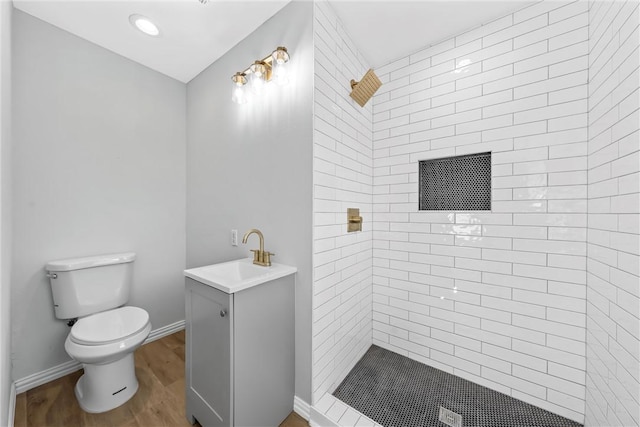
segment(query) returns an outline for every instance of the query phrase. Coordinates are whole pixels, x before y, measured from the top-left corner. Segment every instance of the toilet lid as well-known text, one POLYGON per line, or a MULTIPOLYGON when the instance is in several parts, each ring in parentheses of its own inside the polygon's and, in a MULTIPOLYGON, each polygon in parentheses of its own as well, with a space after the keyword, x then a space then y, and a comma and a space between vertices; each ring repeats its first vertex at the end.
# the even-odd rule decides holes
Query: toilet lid
POLYGON ((125 306, 120 308, 98 313, 79 319, 72 328, 70 334, 72 340, 77 343, 88 345, 97 345, 119 340, 127 337, 138 332, 144 328, 149 321, 149 315, 144 309, 136 307, 125 306))

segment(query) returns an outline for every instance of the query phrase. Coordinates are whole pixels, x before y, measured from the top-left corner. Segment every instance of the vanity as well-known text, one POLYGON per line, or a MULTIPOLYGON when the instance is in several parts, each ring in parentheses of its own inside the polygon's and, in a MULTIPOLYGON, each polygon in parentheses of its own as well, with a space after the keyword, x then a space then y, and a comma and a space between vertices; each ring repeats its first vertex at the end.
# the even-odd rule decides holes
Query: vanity
POLYGON ((236 426, 277 427, 293 409, 294 388, 294 289, 296 268, 275 263, 268 267, 255 265, 248 258, 229 262, 185 270, 186 290, 186 343, 185 347, 186 415, 192 424, 197 420, 203 427, 236 426))

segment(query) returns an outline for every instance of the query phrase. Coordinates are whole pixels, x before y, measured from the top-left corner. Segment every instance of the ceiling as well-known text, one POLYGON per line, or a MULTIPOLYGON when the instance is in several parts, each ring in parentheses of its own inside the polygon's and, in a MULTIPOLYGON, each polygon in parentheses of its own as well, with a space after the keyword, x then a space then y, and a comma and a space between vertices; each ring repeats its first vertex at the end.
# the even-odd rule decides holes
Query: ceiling
POLYGON ((251 33, 287 4, 291 0, 258 0, 254 1, 238 0, 211 0, 205 5, 196 0, 65 0, 13 0, 14 7, 76 35, 180 81, 188 82, 214 61, 251 33), (161 37, 151 37, 136 30, 128 21, 131 14, 140 14, 152 19, 160 29, 161 37))
MULTIPOLYGON (((209 0, 206 5, 197 0, 12 0, 16 8, 121 55, 183 82, 189 81, 285 6, 291 0, 209 0), (130 25, 128 17, 133 14, 140 14, 150 18, 160 27, 161 37, 151 37, 141 33, 130 25)), ((329 0, 357 47, 374 69, 422 48, 512 12, 533 1, 521 0, 486 1, 382 0, 329 0)))
POLYGON ((413 53, 423 48, 504 16, 535 2, 530 0, 509 0, 495 1, 477 0, 473 1, 449 0, 415 0, 411 1, 395 0, 329 0, 356 46, 372 68, 376 68, 413 53))

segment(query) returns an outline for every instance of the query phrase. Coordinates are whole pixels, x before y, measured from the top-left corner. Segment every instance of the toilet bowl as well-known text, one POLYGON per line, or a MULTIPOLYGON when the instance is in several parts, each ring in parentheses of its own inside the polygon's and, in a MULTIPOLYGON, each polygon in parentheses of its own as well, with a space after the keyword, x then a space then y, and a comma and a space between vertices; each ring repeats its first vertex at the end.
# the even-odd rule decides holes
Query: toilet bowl
POLYGON ((145 341, 151 330, 149 315, 144 309, 127 305, 133 280, 133 264, 137 254, 130 252, 76 258, 64 259, 47 263, 45 269, 51 285, 55 317, 67 321, 67 325, 73 325, 65 341, 65 349, 72 358, 83 364, 84 373, 76 384, 75 393, 80 406, 84 411, 92 413, 106 412, 124 403, 137 392, 138 382, 135 373, 133 352, 145 341))
POLYGON ((151 328, 148 312, 138 307, 125 306, 80 318, 73 326, 65 342, 65 349, 72 358, 83 364, 84 373, 77 383, 75 389, 75 393, 82 410, 93 413, 105 412, 121 405, 133 396, 139 387, 135 373, 133 353, 149 335, 151 328))

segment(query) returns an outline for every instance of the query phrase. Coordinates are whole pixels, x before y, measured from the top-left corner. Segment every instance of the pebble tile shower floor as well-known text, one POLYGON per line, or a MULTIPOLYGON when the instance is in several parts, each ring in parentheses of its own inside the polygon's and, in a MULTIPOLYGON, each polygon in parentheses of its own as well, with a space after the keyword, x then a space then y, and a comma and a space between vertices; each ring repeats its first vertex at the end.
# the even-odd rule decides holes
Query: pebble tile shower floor
POLYGON ((386 427, 442 427, 446 425, 438 420, 440 405, 462 415, 462 426, 511 427, 577 427, 582 425, 506 395, 384 349, 374 345, 365 354, 334 392, 334 396, 386 427))

